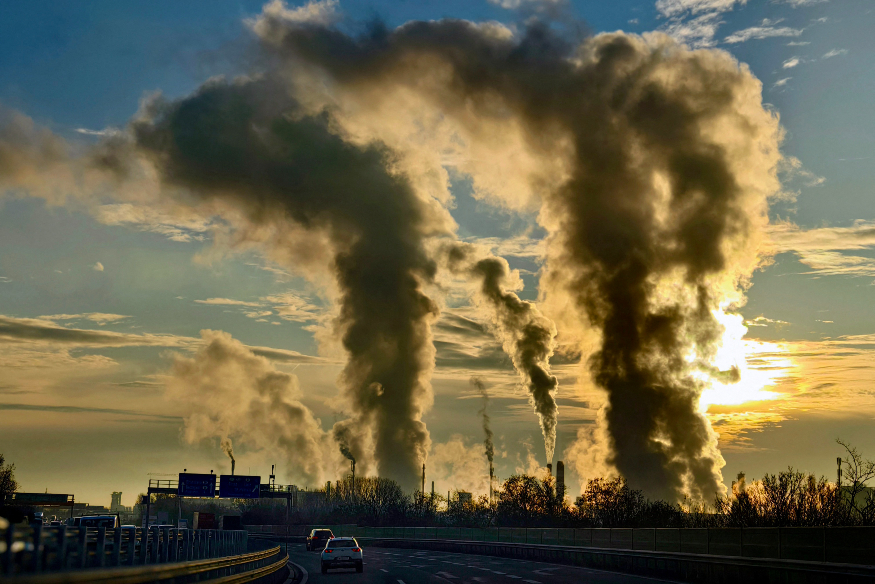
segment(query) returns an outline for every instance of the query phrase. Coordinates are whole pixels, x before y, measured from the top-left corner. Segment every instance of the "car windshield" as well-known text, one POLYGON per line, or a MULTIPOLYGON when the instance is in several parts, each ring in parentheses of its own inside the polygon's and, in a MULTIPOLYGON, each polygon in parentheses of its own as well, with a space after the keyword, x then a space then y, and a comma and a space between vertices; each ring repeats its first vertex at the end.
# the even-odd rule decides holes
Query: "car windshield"
POLYGON ((314 537, 325 537, 329 538, 333 536, 332 532, 327 530, 319 530, 314 532, 314 537))
POLYGON ((334 540, 328 547, 335 548, 348 548, 357 547, 357 543, 353 540, 334 540))

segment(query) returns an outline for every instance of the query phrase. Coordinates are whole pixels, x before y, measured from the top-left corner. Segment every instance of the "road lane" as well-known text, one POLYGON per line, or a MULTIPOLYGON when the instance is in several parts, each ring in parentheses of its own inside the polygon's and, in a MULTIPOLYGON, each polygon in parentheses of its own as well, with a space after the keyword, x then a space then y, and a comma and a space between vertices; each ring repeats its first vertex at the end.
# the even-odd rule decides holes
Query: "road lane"
POLYGON ((650 584, 667 581, 650 578, 562 565, 488 556, 390 548, 364 548, 364 573, 358 575, 353 568, 332 570, 326 575, 321 574, 319 552, 307 552, 303 544, 291 544, 288 549, 291 561, 303 567, 309 574, 307 584, 346 584, 511 584, 521 582, 528 584, 650 584))

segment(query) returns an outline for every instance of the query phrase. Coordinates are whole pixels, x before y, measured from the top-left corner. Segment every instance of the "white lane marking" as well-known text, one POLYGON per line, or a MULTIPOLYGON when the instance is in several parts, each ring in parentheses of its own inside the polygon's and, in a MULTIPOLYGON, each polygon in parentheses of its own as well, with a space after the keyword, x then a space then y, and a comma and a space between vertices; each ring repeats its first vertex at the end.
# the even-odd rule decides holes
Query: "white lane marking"
POLYGON ((500 575, 506 575, 506 573, 498 571, 490 570, 494 573, 500 575))
POLYGON ((525 579, 524 582, 531 584, 541 584, 540 582, 533 580, 529 579, 525 579))
POLYGON ((437 572, 436 575, 444 578, 453 579, 458 579, 458 577, 454 575, 447 572, 437 572))
POLYGON ((384 569, 381 569, 379 570, 385 573, 388 573, 388 571, 384 569))
POLYGON ((397 580, 398 584, 407 584, 402 580, 399 579, 397 580))
POLYGON ((520 576, 512 575, 508 575, 510 574, 506 575, 510 578, 515 579, 521 579, 521 577, 520 576))
POLYGON ((287 563, 293 565, 301 571, 302 575, 302 580, 297 584, 306 584, 308 580, 308 572, 303 567, 296 563, 289 561, 287 563))

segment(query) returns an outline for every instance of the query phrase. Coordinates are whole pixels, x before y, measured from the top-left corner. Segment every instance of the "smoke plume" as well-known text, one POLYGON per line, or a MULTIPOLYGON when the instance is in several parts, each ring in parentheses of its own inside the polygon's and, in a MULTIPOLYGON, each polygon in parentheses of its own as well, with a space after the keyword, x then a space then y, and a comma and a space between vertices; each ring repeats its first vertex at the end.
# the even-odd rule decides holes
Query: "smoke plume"
POLYGON ((521 36, 498 25, 479 25, 463 21, 410 22, 392 31, 377 26, 358 38, 313 22, 305 25, 264 13, 256 29, 279 58, 325 80, 334 97, 317 96, 346 109, 350 127, 363 127, 370 115, 368 131, 378 136, 381 123, 394 133, 394 118, 373 116, 394 106, 402 120, 418 109, 426 121, 440 114, 451 129, 433 137, 434 143, 462 143, 477 155, 457 156, 459 169, 472 177, 476 193, 520 205, 519 184, 529 185, 528 200, 541 199, 539 222, 550 232, 541 292, 548 298, 566 296, 581 325, 599 330, 601 347, 587 359, 592 377, 606 393, 605 420, 610 449, 609 460, 634 488, 643 488, 652 496, 709 498, 725 489, 720 469, 724 464, 709 422, 699 410, 699 395, 712 382, 710 366, 724 331, 719 314, 742 303, 749 278, 759 262, 769 198, 780 190, 776 176, 781 132, 777 118, 762 106, 762 84, 729 54, 718 50, 690 50, 663 35, 601 34, 577 44, 555 37, 548 26, 532 23, 521 36), (511 168, 503 164, 508 145, 520 145, 511 168))
POLYGON ((552 322, 541 314, 533 304, 522 300, 506 286, 510 278, 510 268, 503 258, 489 257, 478 259, 473 245, 455 244, 449 248, 449 264, 452 271, 463 272, 480 282, 480 294, 482 301, 492 309, 494 326, 503 342, 504 349, 511 359, 529 393, 530 401, 538 417, 544 438, 546 458, 548 462, 552 461, 555 448, 558 410, 555 398, 558 381, 549 371, 549 358, 553 352, 556 331, 552 322))
POLYGON ((189 444, 212 438, 220 438, 222 450, 234 461, 231 436, 262 457, 282 455, 286 474, 290 480, 307 484, 320 484, 323 479, 323 445, 325 433, 311 411, 299 401, 301 396, 296 377, 277 370, 266 358, 255 355, 250 349, 225 332, 205 330, 201 334, 205 344, 192 356, 175 355, 167 388, 167 397, 177 404, 182 404, 188 411, 184 419, 183 437, 189 444))
POLYGON ((472 376, 469 382, 476 387, 480 391, 482 398, 482 405, 477 414, 481 416, 482 422, 482 426, 484 433, 484 441, 485 453, 491 469, 493 465, 494 456, 493 433, 490 426, 490 418, 487 412, 489 400, 485 385, 480 377, 472 376))
POLYGON ((234 455, 232 442, 230 438, 225 437, 221 439, 220 446, 222 450, 231 460, 232 464, 236 462, 234 455))
MULTIPOLYGON (((431 403, 430 373, 435 359, 430 327, 439 309, 422 291, 422 283, 432 280, 435 267, 423 248, 423 238, 444 228, 443 217, 416 195, 403 175, 391 172, 392 154, 381 144, 353 145, 332 128, 328 114, 307 116, 281 85, 267 78, 233 82, 211 81, 191 96, 177 101, 152 100, 131 125, 132 148, 155 167, 165 193, 179 191, 225 209, 227 215, 241 217, 247 232, 239 237, 267 238, 293 269, 298 259, 327 248, 337 291, 339 308, 334 326, 349 357, 340 380, 352 421, 342 422, 352 456, 366 464, 375 462, 377 472, 410 488, 417 483, 418 469, 429 448, 429 433, 420 418, 431 403), (282 246, 302 230, 311 235, 303 251, 282 246)), ((104 165, 124 173, 126 163, 106 154, 104 165)))

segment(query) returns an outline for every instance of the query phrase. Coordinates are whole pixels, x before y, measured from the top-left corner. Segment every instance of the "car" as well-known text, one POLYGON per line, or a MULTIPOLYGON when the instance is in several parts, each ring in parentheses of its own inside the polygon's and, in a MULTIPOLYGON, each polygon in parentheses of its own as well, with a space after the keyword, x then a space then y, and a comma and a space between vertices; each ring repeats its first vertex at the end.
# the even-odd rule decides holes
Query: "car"
POLYGON ((354 567, 357 573, 363 573, 363 552, 360 546, 353 537, 336 537, 328 541, 321 555, 321 570, 322 574, 326 574, 329 568, 343 568, 354 567))
POLYGON ((95 528, 96 527, 103 527, 111 529, 117 528, 119 524, 119 520, 118 515, 86 515, 84 516, 75 517, 67 520, 67 525, 81 527, 95 528))
POLYGON ((325 548, 325 542, 335 537, 330 529, 313 529, 308 536, 306 542, 306 549, 310 551, 321 550, 325 548))

